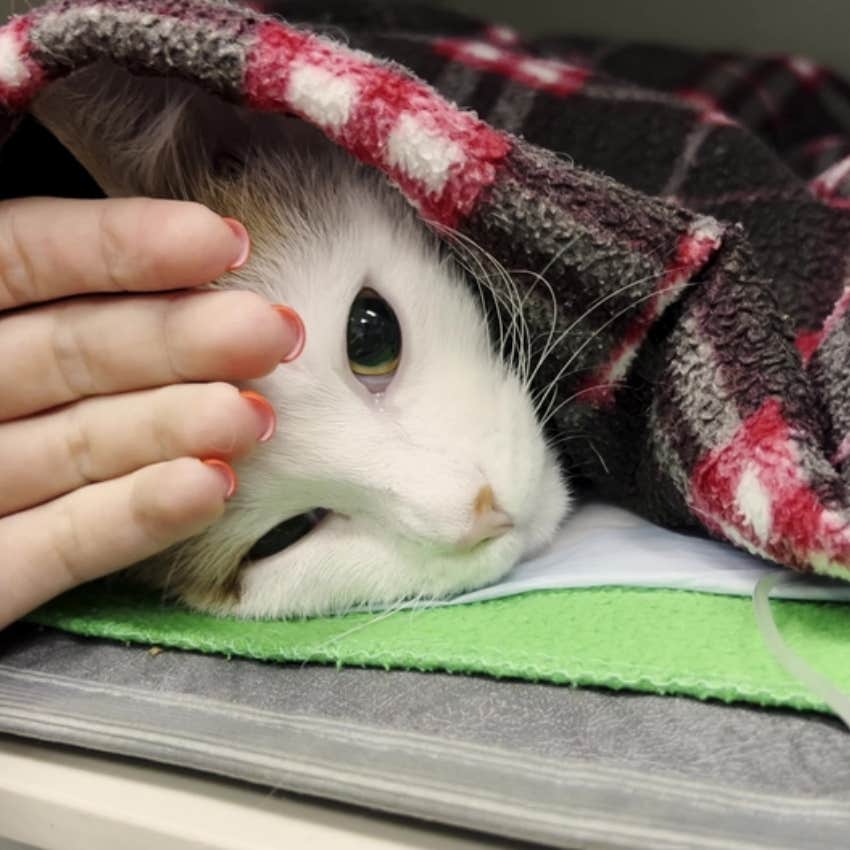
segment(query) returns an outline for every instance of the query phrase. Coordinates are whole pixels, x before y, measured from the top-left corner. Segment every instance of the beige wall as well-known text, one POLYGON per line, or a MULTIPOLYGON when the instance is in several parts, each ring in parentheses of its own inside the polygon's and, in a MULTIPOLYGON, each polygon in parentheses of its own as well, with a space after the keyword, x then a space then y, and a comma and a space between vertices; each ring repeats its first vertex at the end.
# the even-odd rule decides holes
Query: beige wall
POLYGON ((491 18, 499 17, 504 21, 535 32, 562 31, 703 46, 727 47, 755 51, 785 51, 807 54, 850 74, 850 0, 547 0, 446 0, 445 5, 491 18))
MULTIPOLYGON (((564 31, 704 46, 716 46, 758 51, 782 50, 807 54, 850 73, 850 0, 442 0, 444 5, 510 23, 533 32, 564 31)), ((22 12, 36 3, 31 0, 0 0, 0 14, 4 19, 11 11, 22 12)))
POLYGON ((0 18, 5 20, 10 14, 15 13, 19 14, 25 12, 30 7, 39 4, 36 2, 29 2, 26 0, 0 0, 0 18))

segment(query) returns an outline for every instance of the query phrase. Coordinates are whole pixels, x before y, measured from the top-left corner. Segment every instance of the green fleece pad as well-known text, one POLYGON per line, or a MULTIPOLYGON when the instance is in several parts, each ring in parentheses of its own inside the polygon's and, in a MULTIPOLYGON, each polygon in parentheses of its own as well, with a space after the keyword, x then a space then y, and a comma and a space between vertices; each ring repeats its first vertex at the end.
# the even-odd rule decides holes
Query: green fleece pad
MULTIPOLYGON (((777 664, 765 647, 756 626, 751 599, 683 591, 612 588, 550 590, 459 606, 289 621, 244 621, 207 616, 161 603, 157 597, 127 590, 91 585, 59 598, 28 617, 32 621, 83 635, 280 662, 311 662, 481 674, 546 682, 636 690, 825 711, 830 710, 777 664)), ((850 690, 850 604, 779 601, 771 603, 777 626, 790 647, 843 690, 850 690)))

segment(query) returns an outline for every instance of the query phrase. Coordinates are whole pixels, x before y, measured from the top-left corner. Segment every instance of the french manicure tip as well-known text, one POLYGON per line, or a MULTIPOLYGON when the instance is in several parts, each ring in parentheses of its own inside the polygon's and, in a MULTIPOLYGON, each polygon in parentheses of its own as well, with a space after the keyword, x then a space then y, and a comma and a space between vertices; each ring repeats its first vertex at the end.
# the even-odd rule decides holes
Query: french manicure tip
POLYGON ((258 443, 264 443, 270 440, 276 429, 277 423, 276 412, 268 400, 260 394, 251 390, 241 390, 240 395, 250 402, 262 419, 262 431, 257 437, 258 443))
POLYGON ((223 220, 236 237, 239 239, 241 247, 239 255, 237 257, 228 268, 229 271, 235 271, 245 265, 249 256, 251 248, 251 242, 249 234, 243 224, 237 220, 229 217, 224 217, 223 220))
POLYGON ((230 465, 221 460, 213 458, 203 460, 204 464, 218 471, 218 472, 228 486, 224 496, 225 500, 230 499, 234 494, 238 486, 238 480, 235 472, 230 465))
POLYGON ((283 363, 288 363, 293 361, 299 357, 305 347, 306 337, 306 332, 303 321, 298 313, 293 309, 286 305, 273 305, 274 309, 295 332, 296 340, 290 352, 280 361, 283 363))

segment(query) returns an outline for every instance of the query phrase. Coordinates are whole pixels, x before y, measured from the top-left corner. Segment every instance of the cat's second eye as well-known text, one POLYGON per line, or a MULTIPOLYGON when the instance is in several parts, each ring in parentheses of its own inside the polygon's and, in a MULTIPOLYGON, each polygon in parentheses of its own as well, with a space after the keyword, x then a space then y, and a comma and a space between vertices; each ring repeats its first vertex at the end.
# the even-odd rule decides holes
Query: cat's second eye
POLYGON ((371 288, 364 288, 356 296, 350 309, 347 327, 347 351, 350 368, 355 376, 370 392, 377 393, 383 392, 391 381, 397 369, 401 357, 402 335, 397 317, 387 301, 371 288))

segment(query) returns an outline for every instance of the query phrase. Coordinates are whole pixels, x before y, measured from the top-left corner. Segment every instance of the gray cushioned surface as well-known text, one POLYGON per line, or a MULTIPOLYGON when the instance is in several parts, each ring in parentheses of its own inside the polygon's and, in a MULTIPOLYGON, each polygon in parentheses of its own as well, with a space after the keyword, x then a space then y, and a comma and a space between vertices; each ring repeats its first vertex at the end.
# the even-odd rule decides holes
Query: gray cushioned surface
POLYGON ((272 664, 179 652, 150 655, 145 648, 84 639, 20 624, 0 635, 0 731, 137 757, 506 836, 565 847, 624 848, 847 848, 850 841, 850 738, 841 724, 826 717, 712 704, 677 698, 602 692, 462 676, 272 664))

